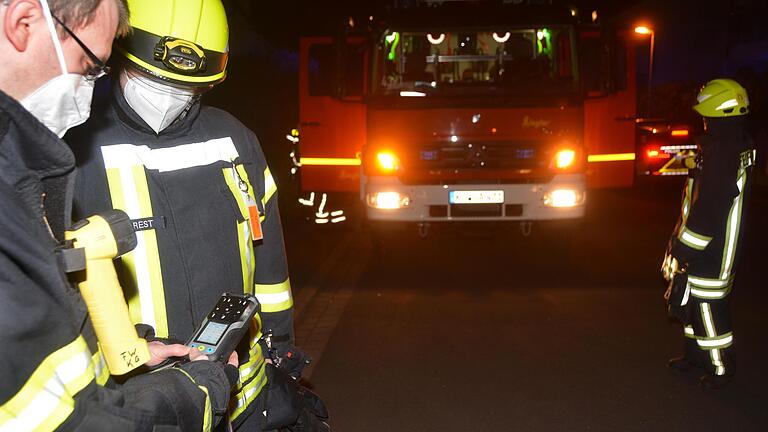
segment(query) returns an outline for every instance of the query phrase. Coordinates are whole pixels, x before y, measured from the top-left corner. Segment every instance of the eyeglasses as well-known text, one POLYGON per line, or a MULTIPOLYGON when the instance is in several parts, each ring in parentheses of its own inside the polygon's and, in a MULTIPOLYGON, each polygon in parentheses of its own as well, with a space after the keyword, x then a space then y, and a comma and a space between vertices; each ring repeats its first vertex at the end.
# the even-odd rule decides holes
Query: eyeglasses
POLYGON ((94 81, 109 73, 110 67, 108 66, 97 56, 75 35, 73 31, 66 26, 59 18, 54 15, 51 15, 52 17, 83 50, 95 66, 86 72, 85 77, 87 80, 94 81))

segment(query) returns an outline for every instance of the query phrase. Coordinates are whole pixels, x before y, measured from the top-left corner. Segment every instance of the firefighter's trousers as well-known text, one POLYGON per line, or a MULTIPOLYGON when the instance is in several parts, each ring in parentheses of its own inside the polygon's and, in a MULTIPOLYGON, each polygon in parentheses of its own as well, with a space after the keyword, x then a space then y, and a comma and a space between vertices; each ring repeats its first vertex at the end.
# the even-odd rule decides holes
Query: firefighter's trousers
POLYGON ((690 316, 689 323, 684 326, 685 344, 685 356, 693 363, 704 368, 713 375, 733 375, 734 371, 733 347, 733 336, 730 306, 730 296, 727 295, 719 299, 704 299, 693 296, 689 300, 690 316))

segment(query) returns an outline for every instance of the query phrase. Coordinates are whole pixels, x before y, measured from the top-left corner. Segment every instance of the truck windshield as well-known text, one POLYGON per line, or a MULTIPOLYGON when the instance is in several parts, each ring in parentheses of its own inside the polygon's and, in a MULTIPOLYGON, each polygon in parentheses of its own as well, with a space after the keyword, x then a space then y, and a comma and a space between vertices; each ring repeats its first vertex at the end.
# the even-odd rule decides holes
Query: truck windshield
POLYGON ((526 96, 546 94, 566 94, 576 90, 576 72, 574 56, 572 52, 572 33, 568 27, 541 27, 498 31, 470 31, 390 32, 384 36, 379 81, 379 94, 404 96, 457 95, 471 95, 493 93, 526 96))

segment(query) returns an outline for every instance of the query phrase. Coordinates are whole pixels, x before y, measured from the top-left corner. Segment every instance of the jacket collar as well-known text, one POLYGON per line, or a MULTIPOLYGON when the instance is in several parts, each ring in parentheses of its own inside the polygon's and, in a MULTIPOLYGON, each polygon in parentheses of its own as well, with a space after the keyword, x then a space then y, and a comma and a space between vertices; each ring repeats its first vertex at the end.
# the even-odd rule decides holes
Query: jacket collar
POLYGON ((40 178, 59 176, 65 174, 74 169, 75 161, 74 155, 66 144, 39 121, 17 101, 0 90, 0 166, 2 170, 23 171, 32 171, 40 178))
POLYGON ((179 118, 158 134, 133 110, 126 100, 119 79, 113 79, 112 88, 112 95, 111 102, 118 117, 124 125, 133 130, 142 133, 164 138, 172 138, 184 135, 188 133, 190 128, 200 111, 200 103, 199 99, 179 118))

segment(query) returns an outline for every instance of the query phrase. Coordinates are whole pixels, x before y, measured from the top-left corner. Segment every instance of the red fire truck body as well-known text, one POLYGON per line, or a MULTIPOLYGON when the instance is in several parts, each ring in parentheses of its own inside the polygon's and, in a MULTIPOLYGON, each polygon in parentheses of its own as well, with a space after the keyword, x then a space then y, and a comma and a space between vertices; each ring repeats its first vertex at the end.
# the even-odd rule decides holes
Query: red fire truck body
POLYGON ((584 217, 588 188, 630 186, 634 177, 636 95, 632 38, 625 32, 608 31, 593 23, 580 25, 574 11, 566 8, 507 6, 449 5, 415 9, 385 22, 381 29, 344 37, 303 37, 300 52, 300 156, 302 189, 307 192, 355 192, 364 208, 366 220, 383 224, 482 221, 536 222, 578 220, 584 217))

